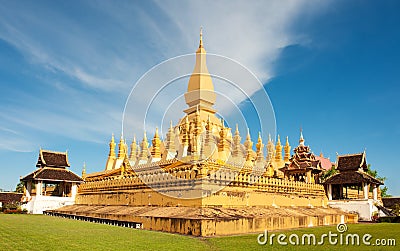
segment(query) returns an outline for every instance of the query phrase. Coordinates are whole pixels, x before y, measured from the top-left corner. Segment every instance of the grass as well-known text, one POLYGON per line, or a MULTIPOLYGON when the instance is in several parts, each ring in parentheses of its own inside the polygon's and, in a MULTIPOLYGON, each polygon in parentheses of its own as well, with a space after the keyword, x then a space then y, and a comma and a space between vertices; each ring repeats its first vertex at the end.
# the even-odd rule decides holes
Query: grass
MULTIPOLYGON (((187 250, 191 251, 200 250, 322 250, 399 250, 394 246, 367 246, 362 244, 359 246, 329 245, 327 240, 323 246, 295 246, 291 245, 283 246, 276 243, 276 237, 273 245, 266 244, 262 246, 257 243, 257 234, 226 237, 204 238, 198 238, 159 232, 131 229, 126 228, 65 219, 41 215, 12 215, 0 214, 0 250, 116 250, 187 250)), ((400 245, 400 224, 381 223, 377 224, 350 224, 346 233, 363 235, 367 233, 372 235, 371 244, 377 238, 396 239, 396 244, 400 245)), ((337 233, 335 226, 330 226, 286 231, 274 231, 275 235, 284 234, 288 237, 294 233, 301 237, 302 234, 313 234, 319 238, 322 234, 330 232, 337 233)))

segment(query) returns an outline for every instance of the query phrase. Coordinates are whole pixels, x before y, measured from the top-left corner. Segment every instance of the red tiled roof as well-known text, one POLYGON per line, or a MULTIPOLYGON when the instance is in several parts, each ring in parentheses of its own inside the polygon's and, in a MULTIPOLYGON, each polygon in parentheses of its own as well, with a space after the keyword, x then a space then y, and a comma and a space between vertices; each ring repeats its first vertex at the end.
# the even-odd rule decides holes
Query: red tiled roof
POLYGON ((333 164, 330 160, 329 158, 325 158, 320 156, 315 156, 315 159, 320 161, 321 165, 322 168, 326 170, 330 170, 331 169, 333 164))
POLYGON ((23 195, 22 193, 8 192, 0 192, 0 202, 7 203, 13 202, 17 202, 21 201, 21 199, 23 195))

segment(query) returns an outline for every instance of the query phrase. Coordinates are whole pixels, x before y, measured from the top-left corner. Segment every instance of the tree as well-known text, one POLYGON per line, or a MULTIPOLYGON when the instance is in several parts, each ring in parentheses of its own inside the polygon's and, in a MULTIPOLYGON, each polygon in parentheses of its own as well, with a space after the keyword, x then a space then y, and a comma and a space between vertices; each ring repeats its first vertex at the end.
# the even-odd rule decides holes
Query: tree
POLYGON ((399 204, 395 204, 395 205, 391 207, 392 211, 392 213, 393 213, 399 216, 400 214, 400 205, 399 204))
POLYGON ((19 193, 23 193, 24 191, 24 184, 21 180, 16 186, 15 192, 19 193))
POLYGON ((388 187, 384 186, 381 190, 380 188, 381 192, 381 197, 391 197, 393 196, 387 193, 388 187))
MULTIPOLYGON (((372 170, 371 168, 371 164, 368 164, 367 167, 367 173, 373 177, 383 182, 388 178, 385 177, 380 177, 378 174, 377 170, 372 170)), ((385 186, 381 189, 381 197, 391 197, 391 195, 387 193, 388 188, 385 186)))
POLYGON ((337 173, 339 171, 334 167, 336 166, 332 165, 332 168, 324 172, 321 178, 322 183, 323 182, 333 175, 337 173))

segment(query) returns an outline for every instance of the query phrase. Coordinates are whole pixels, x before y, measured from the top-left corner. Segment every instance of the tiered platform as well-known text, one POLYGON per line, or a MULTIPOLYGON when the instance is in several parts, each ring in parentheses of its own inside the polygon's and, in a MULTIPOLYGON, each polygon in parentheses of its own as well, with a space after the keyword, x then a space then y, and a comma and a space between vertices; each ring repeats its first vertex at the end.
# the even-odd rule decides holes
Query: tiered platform
POLYGON ((357 216, 346 213, 338 209, 317 207, 313 208, 301 207, 283 207, 279 208, 271 207, 257 207, 235 208, 211 207, 156 207, 147 206, 140 207, 122 206, 72 205, 63 207, 59 209, 46 211, 47 214, 83 220, 87 219, 90 221, 101 223, 114 222, 123 222, 125 226, 128 221, 139 225, 142 229, 162 231, 183 234, 198 236, 213 236, 239 234, 261 232, 265 230, 273 230, 338 224, 342 222, 357 222, 357 216))

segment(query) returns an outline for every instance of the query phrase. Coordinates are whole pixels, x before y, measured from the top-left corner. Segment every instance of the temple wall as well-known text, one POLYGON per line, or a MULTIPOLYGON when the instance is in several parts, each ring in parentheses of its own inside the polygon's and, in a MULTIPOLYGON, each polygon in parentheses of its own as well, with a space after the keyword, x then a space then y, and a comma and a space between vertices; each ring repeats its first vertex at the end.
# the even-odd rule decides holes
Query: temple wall
POLYGON ((161 194, 153 190, 132 192, 133 191, 124 191, 108 193, 79 194, 76 199, 76 204, 95 205, 108 205, 151 206, 183 206, 194 207, 209 206, 232 207, 255 206, 290 206, 317 207, 326 206, 327 202, 326 198, 309 196, 302 196, 263 192, 252 191, 244 192, 237 192, 233 191, 228 188, 217 193, 203 198, 193 199, 180 199, 161 194))
POLYGON ((256 191, 249 189, 238 189, 234 187, 228 187, 220 191, 207 197, 203 198, 202 203, 203 206, 213 206, 232 207, 255 206, 272 206, 276 207, 285 206, 316 207, 323 207, 327 206, 327 201, 326 197, 322 196, 309 195, 289 194, 282 193, 276 192, 256 191))
POLYGON ((327 206, 327 198, 322 185, 291 181, 287 181, 282 179, 263 177, 259 177, 249 174, 241 174, 234 176, 230 173, 225 173, 211 174, 209 177, 201 179, 195 179, 192 172, 182 172, 178 178, 172 178, 163 174, 157 174, 138 177, 123 176, 112 179, 106 180, 87 182, 81 185, 76 200, 76 204, 99 205, 119 205, 142 206, 154 205, 161 206, 215 206, 230 207, 253 206, 327 206), (179 199, 181 198, 198 198, 196 199, 179 199), (142 178, 145 181, 146 185, 142 182, 142 178))
POLYGON ((194 177, 190 172, 186 173, 182 172, 180 178, 174 179, 168 178, 163 175, 148 175, 142 178, 151 188, 145 186, 139 177, 123 177, 107 180, 87 182, 81 185, 76 200, 76 204, 97 205, 166 206, 188 206, 192 207, 209 206, 235 207, 248 206, 314 206, 323 207, 327 205, 327 198, 322 185, 264 177, 258 177, 254 175, 246 174, 242 174, 230 178, 229 174, 221 173, 217 175, 212 175, 204 179, 189 179, 194 177), (181 198, 198 198, 196 199, 179 199, 181 198))
POLYGON ((201 207, 201 199, 180 199, 173 197, 168 196, 148 188, 147 189, 137 190, 126 190, 107 192, 98 192, 78 194, 75 202, 76 204, 95 205, 118 205, 141 206, 188 206, 201 207))
POLYGON ((151 189, 136 190, 132 191, 126 190, 107 192, 98 192, 78 194, 76 198, 76 204, 97 205, 118 205, 141 206, 185 206, 194 207, 209 206, 232 207, 255 206, 299 206, 308 207, 312 206, 316 207, 327 206, 327 199, 325 196, 293 194, 289 194, 276 192, 256 191, 249 188, 227 187, 215 193, 209 194, 202 198, 196 197, 198 199, 181 199, 176 196, 172 197, 151 189))

